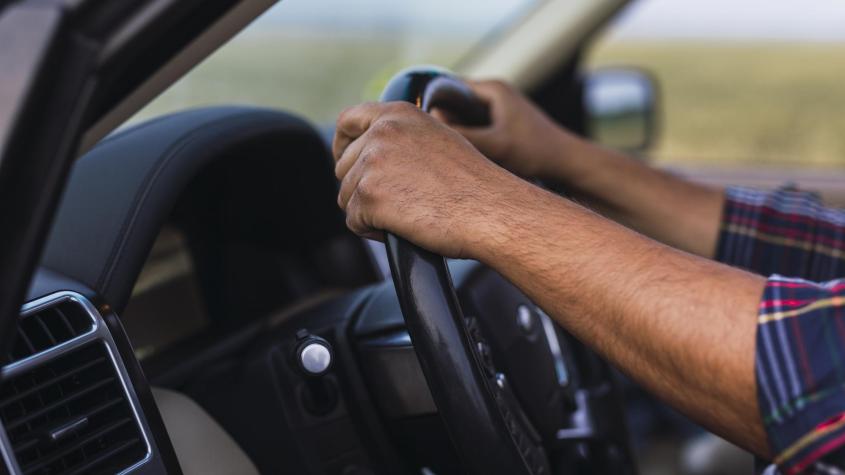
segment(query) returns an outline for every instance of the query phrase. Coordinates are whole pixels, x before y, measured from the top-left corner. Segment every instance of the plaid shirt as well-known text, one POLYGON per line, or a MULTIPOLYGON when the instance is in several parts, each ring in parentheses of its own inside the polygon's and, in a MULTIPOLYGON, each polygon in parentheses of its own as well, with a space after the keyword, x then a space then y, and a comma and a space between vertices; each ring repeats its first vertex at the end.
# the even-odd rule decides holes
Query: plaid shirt
POLYGON ((756 374, 759 405, 775 463, 783 474, 814 473, 843 473, 830 471, 832 465, 840 466, 845 457, 845 279, 837 279, 845 276, 845 211, 823 207, 817 195, 789 189, 770 192, 733 188, 727 191, 717 255, 719 261, 769 277, 759 308, 756 342, 756 374))

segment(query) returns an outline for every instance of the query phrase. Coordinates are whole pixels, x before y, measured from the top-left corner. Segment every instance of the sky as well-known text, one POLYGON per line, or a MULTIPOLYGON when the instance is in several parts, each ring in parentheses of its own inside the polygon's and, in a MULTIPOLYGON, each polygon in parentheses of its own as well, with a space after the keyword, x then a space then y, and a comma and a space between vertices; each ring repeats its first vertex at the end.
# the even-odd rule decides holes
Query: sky
POLYGON ((837 0, 646 0, 634 3, 617 22, 615 33, 623 37, 658 37, 703 38, 832 41, 845 41, 845 1, 837 0))
MULTIPOLYGON (((845 41, 845 0, 640 0, 634 2, 617 21, 613 29, 615 35, 624 38, 663 38, 828 41, 845 41)), ((410 29, 466 31, 488 30, 505 18, 516 16, 536 0, 284 0, 268 14, 274 23, 327 26, 343 29, 410 29)))

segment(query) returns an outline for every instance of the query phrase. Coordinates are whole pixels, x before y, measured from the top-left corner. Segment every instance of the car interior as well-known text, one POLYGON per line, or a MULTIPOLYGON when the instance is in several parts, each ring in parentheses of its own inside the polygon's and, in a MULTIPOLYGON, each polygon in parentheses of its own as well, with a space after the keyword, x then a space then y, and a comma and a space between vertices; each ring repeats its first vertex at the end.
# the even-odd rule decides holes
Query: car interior
MULTIPOLYGON (((38 61, 30 65, 42 80, 27 83, 42 94, 19 107, 39 113, 13 115, 5 124, 29 123, 26 147, 51 142, 31 155, 66 161, 41 179, 42 196, 31 195, 32 247, 19 247, 18 275, 33 275, 20 286, 26 297, 12 324, 0 384, 0 449, 8 474, 150 473, 223 474, 451 474, 456 473, 609 474, 638 473, 619 375, 496 272, 474 261, 445 261, 394 238, 385 246, 351 234, 336 202, 337 184, 330 152, 331 127, 276 108, 225 104, 186 109, 121 126, 132 115, 274 3, 273 1, 141 2, 138 8, 108 7, 91 2, 55 2, 52 9, 25 0, 0 7, 0 29, 20 32, 40 23, 56 26, 41 51, 49 54, 62 34, 86 67, 52 90, 38 61), (85 113, 75 113, 66 97, 87 99, 85 113), (97 54, 82 54, 95 42, 97 54)), ((524 90, 556 120, 582 135, 623 137, 618 145, 635 151, 647 147, 659 128, 659 90, 646 72, 615 68, 588 74, 582 68, 584 45, 628 3, 622 0, 548 1, 531 6, 519 23, 474 50, 456 71, 468 77, 505 77, 524 90), (601 90, 631 83, 637 96, 626 109, 607 112, 601 90)), ((440 90, 446 107, 465 114, 476 105, 450 72, 424 67, 390 73, 396 79, 383 89, 385 99, 412 101, 440 90)), ((29 151, 10 131, 3 154, 29 151)))
MULTIPOLYGON (((84 462, 83 470, 107 471, 133 460, 162 460, 162 422, 184 472, 196 473, 398 473, 426 468, 435 473, 463 473, 415 354, 392 283, 382 275, 369 246, 349 232, 335 202, 336 182, 324 139, 307 122, 282 112, 244 107, 214 107, 174 114, 113 133, 75 163, 33 284, 10 361, 17 368, 3 385, 9 394, 3 423, 21 473, 47 473, 84 462), (302 356, 313 344, 331 351, 331 368, 314 372, 302 356), (143 381, 110 372, 109 361, 140 376, 136 354, 143 355, 143 381), (39 443, 39 431, 66 433, 51 447, 39 443), (49 358, 50 374, 38 374, 42 367, 41 358, 49 358), (120 385, 132 386, 137 394, 123 394, 120 385), (149 420, 154 404, 162 418, 149 420), (129 364, 114 354, 129 355, 129 364), (101 290, 93 295, 87 283, 101 290)), ((490 336, 483 356, 507 373, 525 409, 522 421, 538 441, 553 439, 567 465, 601 459, 616 474, 627 462, 624 426, 595 427, 592 412, 617 412, 607 366, 560 329, 504 278, 476 263, 453 262, 450 273, 465 316, 476 316, 476 330, 490 336)))

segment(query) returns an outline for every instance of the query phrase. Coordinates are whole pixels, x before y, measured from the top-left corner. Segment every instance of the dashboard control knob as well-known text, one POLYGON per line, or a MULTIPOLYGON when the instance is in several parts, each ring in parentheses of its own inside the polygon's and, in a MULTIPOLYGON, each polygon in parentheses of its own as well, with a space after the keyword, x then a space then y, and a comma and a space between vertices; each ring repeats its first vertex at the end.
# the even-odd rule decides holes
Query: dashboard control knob
POLYGON ((529 334, 533 333, 535 326, 535 320, 534 315, 530 308, 526 305, 520 305, 517 309, 517 325, 525 334, 529 334))
POLYGON ((303 374, 310 377, 317 377, 325 375, 331 368, 333 361, 333 351, 329 342, 322 338, 313 335, 304 330, 300 330, 297 334, 297 343, 295 351, 295 360, 297 365, 303 374))
POLYGON ((505 389, 507 385, 507 380, 506 376, 502 373, 496 373, 495 376, 495 381, 497 385, 500 389, 505 389))

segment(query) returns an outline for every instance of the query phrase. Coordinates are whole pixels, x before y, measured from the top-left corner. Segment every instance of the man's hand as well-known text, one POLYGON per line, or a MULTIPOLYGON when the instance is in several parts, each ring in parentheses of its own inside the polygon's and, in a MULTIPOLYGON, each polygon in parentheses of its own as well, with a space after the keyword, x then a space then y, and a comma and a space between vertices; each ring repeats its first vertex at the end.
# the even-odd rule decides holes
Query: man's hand
POLYGON ((380 240, 382 231, 393 232, 423 247, 448 257, 475 258, 473 250, 480 236, 489 235, 496 220, 494 215, 507 199, 508 190, 528 185, 489 161, 461 136, 409 103, 365 103, 346 110, 339 116, 333 146, 336 175, 342 182, 337 203, 347 212, 347 224, 356 234, 380 240))
MULTIPOLYGON (((378 239, 381 230, 392 231, 427 249, 447 256, 475 258, 497 270, 571 333, 676 408, 717 433, 764 456, 768 451, 757 404, 754 371, 756 313, 765 279, 671 249, 609 221, 584 208, 538 188, 494 165, 458 134, 409 104, 365 104, 346 110, 339 119, 333 148, 338 176, 342 181, 338 204, 346 210, 349 228, 361 235, 378 239)), ((662 200, 677 199, 684 194, 664 188, 662 200)), ((639 176, 649 184, 661 184, 647 176, 639 176)))
POLYGON ((519 175, 538 178, 562 185, 572 197, 607 217, 672 246, 707 257, 714 255, 723 201, 722 191, 691 183, 645 165, 642 161, 592 143, 569 132, 556 124, 528 99, 515 89, 499 81, 467 82, 475 93, 490 105, 493 125, 486 127, 464 127, 453 123, 448 112, 437 109, 433 114, 462 134, 484 154, 519 175))
POLYGON ((524 177, 555 178, 557 163, 561 158, 562 147, 567 140, 572 140, 568 133, 558 126, 542 111, 515 89, 501 81, 472 81, 467 83, 476 95, 490 106, 492 124, 487 127, 463 127, 453 121, 448 111, 440 110, 433 111, 434 116, 449 124, 463 135, 484 154, 508 169, 524 177))

